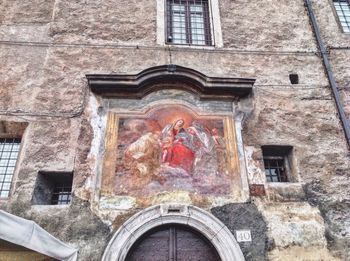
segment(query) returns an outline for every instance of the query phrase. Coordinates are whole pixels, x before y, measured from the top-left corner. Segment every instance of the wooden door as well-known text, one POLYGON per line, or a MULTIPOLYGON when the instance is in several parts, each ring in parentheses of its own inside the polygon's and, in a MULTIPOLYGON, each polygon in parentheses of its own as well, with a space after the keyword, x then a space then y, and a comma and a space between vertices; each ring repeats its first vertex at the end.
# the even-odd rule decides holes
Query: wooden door
POLYGON ((162 226, 152 230, 145 234, 133 245, 126 258, 126 261, 219 261, 221 260, 216 250, 206 238, 193 229, 184 226, 174 225, 169 226, 162 226))

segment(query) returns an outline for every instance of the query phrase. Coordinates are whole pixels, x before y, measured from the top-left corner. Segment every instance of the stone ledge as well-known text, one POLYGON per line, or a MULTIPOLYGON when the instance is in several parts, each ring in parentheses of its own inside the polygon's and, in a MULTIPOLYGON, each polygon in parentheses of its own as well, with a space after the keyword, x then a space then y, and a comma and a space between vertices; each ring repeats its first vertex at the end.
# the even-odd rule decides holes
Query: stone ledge
POLYGON ((265 187, 266 193, 266 197, 269 201, 286 202, 291 202, 306 201, 306 196, 302 186, 304 184, 300 183, 266 183, 265 187))

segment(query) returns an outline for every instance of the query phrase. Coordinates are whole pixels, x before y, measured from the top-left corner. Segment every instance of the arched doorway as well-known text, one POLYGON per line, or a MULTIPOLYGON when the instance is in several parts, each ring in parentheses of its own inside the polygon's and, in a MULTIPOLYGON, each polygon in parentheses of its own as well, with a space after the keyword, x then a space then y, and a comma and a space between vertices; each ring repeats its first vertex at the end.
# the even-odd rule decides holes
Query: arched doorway
POLYGON ((125 260, 130 261, 176 261, 221 261, 220 257, 215 248, 208 239, 195 230, 187 226, 174 224, 170 224, 157 227, 149 231, 139 238, 130 249, 125 260))
POLYGON ((147 237, 149 230, 152 235, 153 229, 164 226, 171 226, 176 225, 188 228, 192 231, 199 231, 196 233, 209 242, 209 248, 215 247, 221 261, 245 261, 244 256, 238 244, 232 234, 225 225, 211 214, 195 206, 179 204, 164 204, 150 207, 141 211, 133 216, 122 225, 114 235, 110 241, 102 257, 102 261, 126 261, 127 254, 132 253, 132 248, 138 245, 134 242, 141 242, 144 235, 147 237))

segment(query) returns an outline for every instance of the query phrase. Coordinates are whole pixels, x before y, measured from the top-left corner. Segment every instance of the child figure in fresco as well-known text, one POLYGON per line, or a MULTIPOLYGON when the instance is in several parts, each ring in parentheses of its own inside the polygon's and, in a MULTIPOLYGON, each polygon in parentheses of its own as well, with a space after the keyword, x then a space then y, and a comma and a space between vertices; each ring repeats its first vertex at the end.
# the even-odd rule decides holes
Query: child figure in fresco
POLYGON ((162 155, 162 163, 165 163, 169 161, 169 158, 171 158, 171 153, 172 153, 171 149, 173 144, 173 138, 171 137, 166 137, 161 140, 162 155))

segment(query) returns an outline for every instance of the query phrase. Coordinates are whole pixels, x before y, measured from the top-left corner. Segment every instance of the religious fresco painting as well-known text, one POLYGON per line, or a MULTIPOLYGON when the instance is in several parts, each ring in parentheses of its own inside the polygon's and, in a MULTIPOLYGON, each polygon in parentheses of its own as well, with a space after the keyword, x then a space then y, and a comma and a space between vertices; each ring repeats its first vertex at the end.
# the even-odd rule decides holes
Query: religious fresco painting
POLYGON ((229 194, 232 190, 231 184, 234 176, 238 175, 237 171, 235 144, 234 137, 227 136, 230 118, 222 116, 199 116, 194 112, 186 107, 177 105, 154 109, 144 115, 119 115, 115 117, 114 125, 109 137, 116 141, 108 144, 113 153, 108 157, 114 157, 115 168, 110 173, 110 177, 105 185, 111 187, 114 195, 146 196, 155 193, 166 191, 182 190, 201 194, 220 195, 229 194))

